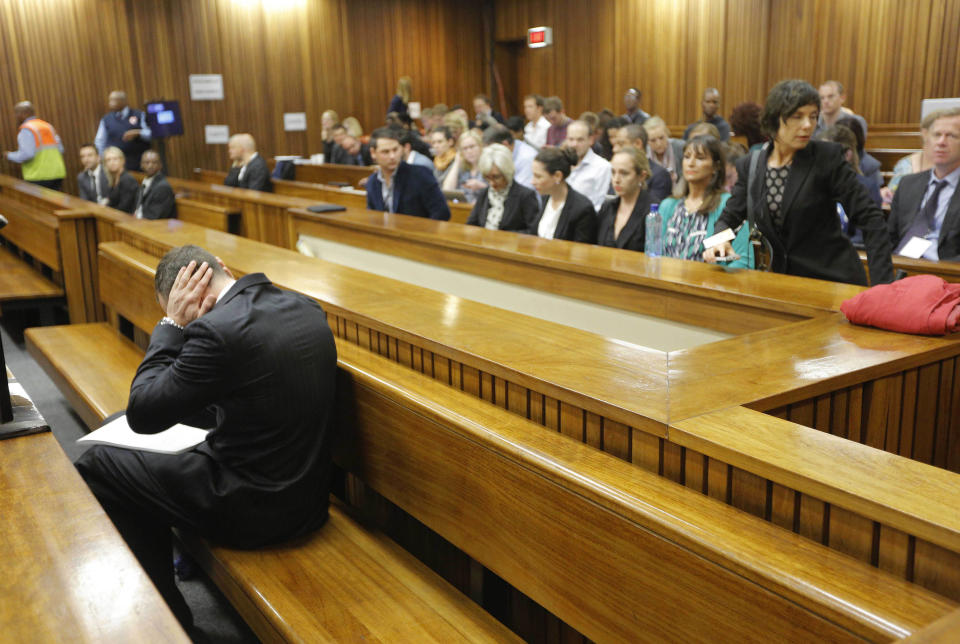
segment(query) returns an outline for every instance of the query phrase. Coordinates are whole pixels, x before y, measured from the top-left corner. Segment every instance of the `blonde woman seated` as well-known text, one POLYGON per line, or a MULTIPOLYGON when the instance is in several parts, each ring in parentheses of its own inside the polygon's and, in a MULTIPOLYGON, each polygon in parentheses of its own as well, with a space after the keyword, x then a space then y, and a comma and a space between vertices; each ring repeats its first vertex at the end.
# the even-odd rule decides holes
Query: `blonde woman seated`
POLYGON ((682 173, 682 157, 683 141, 670 138, 669 129, 664 120, 657 115, 646 120, 643 124, 648 136, 647 154, 648 159, 661 165, 670 173, 671 179, 675 185, 682 173))
MULTIPOLYGON (((673 197, 665 200, 658 207, 663 221, 663 256, 703 262, 704 240, 714 234, 714 228, 730 195, 724 190, 726 165, 723 144, 719 139, 711 136, 698 136, 690 139, 683 148, 682 176, 675 189, 673 197)), ((731 243, 734 253, 740 257, 725 265, 729 267, 753 268, 752 250, 749 241, 749 227, 743 224, 731 243)))
POLYGON ((449 172, 441 187, 445 191, 463 191, 466 202, 472 204, 476 202, 478 194, 487 186, 477 166, 482 150, 482 141, 481 136, 471 129, 461 135, 458 142, 458 154, 454 162, 456 166, 449 172))
POLYGON ((109 187, 109 194, 100 201, 105 201, 105 205, 132 214, 134 211, 139 185, 136 179, 125 170, 125 155, 119 147, 110 146, 104 152, 103 159, 104 171, 109 187))
POLYGON ((512 153, 507 147, 501 144, 491 144, 484 149, 477 164, 479 171, 489 186, 481 191, 466 224, 484 227, 488 229, 527 232, 539 214, 539 204, 534 191, 514 181, 514 169, 512 153))
POLYGON ((626 249, 643 252, 645 239, 645 220, 652 203, 651 195, 646 186, 650 173, 649 161, 644 153, 632 146, 625 146, 613 155, 611 162, 611 183, 617 198, 607 200, 602 206, 599 213, 598 245, 626 249))

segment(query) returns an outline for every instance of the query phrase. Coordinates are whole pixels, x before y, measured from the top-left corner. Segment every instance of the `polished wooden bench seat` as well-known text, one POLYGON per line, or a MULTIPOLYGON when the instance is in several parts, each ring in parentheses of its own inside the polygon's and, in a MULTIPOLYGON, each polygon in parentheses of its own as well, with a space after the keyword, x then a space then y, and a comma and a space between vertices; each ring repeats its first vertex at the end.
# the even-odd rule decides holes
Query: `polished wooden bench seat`
POLYGON ((64 294, 63 289, 32 268, 13 252, 4 248, 0 248, 0 304, 26 300, 42 300, 52 298, 61 299, 64 294))
MULTIPOLYGON (((338 342, 340 366, 346 373, 356 447, 339 461, 364 481, 591 638, 599 641, 700 637, 721 631, 744 638, 767 636, 884 640, 909 634, 952 610, 954 604, 892 575, 728 507, 721 502, 539 427, 514 415, 350 343, 338 342), (402 468, 395 457, 403 453, 402 468)), ((329 594, 312 595, 303 571, 314 569, 313 538, 300 550, 238 552, 214 548, 202 559, 264 640, 315 629, 315 613, 330 614, 329 594)), ((142 252, 120 244, 106 244, 100 259, 129 264, 126 296, 135 301, 151 288, 151 272, 142 252)), ((149 325, 159 311, 147 315, 142 303, 118 298, 110 302, 139 327, 149 325)), ((337 508, 330 528, 340 525, 337 508)), ((396 628, 391 617, 381 628, 396 628)))
POLYGON ((6 217, 9 223, 0 232, 8 244, 8 248, 0 248, 0 304, 9 309, 14 306, 40 309, 42 323, 53 323, 53 308, 64 304, 63 276, 59 252, 58 231, 58 221, 56 217, 33 206, 13 200, 4 194, 0 194, 0 213, 6 217))
POLYGON ((240 234, 241 228, 241 210, 204 202, 184 197, 178 197, 176 201, 177 205, 177 218, 181 220, 217 230, 234 234, 240 234))

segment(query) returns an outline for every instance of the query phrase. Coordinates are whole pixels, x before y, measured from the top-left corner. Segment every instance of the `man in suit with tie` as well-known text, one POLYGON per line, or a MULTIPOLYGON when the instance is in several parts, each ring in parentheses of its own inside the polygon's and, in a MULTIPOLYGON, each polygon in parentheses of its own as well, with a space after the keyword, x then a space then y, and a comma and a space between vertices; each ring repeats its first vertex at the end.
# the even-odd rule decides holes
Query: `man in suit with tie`
POLYGON ((369 146, 360 142, 357 138, 350 135, 345 135, 342 139, 340 144, 334 144, 329 163, 339 164, 365 166, 373 165, 369 146))
POLYGON ((145 176, 138 191, 134 214, 137 218, 150 219, 176 218, 176 205, 174 193, 169 183, 161 172, 162 165, 158 152, 149 149, 142 156, 140 164, 145 176))
POLYGON ((101 168, 100 157, 94 144, 85 142, 79 149, 80 160, 84 170, 77 175, 78 194, 82 199, 96 203, 104 203, 108 197, 110 189, 106 175, 101 168))
POLYGON ((934 119, 928 132, 933 167, 929 170, 903 177, 894 195, 888 225, 895 253, 928 260, 960 261, 960 168, 960 107, 941 111, 934 119))
POLYGON ((169 251, 156 267, 156 296, 166 315, 153 330, 147 351, 132 383, 125 417, 133 431, 152 435, 178 423, 210 429, 204 442, 180 454, 162 454, 96 444, 76 461, 77 468, 185 629, 191 633, 193 616, 174 582, 170 526, 232 548, 256 548, 307 534, 323 525, 328 516, 337 360, 333 336, 320 305, 303 295, 278 288, 262 273, 251 273, 237 280, 217 258, 198 246, 183 246, 169 251))
POLYGON ((450 211, 432 171, 425 167, 409 164, 403 161, 404 149, 400 142, 404 134, 402 130, 382 128, 374 131, 371 141, 373 159, 380 167, 366 182, 367 209, 411 215, 440 220, 450 220, 450 211))
POLYGON ((258 154, 254 138, 248 133, 232 135, 228 143, 228 154, 232 164, 224 183, 224 185, 268 192, 272 192, 272 183, 269 169, 265 160, 258 154))

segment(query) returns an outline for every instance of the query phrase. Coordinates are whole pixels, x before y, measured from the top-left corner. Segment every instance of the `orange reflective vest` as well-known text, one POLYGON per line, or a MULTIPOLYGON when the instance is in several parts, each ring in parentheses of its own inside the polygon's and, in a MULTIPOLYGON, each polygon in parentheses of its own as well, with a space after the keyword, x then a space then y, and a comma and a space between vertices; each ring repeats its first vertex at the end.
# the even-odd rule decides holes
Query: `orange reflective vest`
POLYGON ((22 172, 24 180, 31 181, 39 181, 65 178, 66 170, 62 155, 57 144, 55 130, 52 125, 37 118, 32 118, 22 123, 19 129, 27 129, 33 134, 36 146, 36 152, 33 158, 22 164, 22 172))

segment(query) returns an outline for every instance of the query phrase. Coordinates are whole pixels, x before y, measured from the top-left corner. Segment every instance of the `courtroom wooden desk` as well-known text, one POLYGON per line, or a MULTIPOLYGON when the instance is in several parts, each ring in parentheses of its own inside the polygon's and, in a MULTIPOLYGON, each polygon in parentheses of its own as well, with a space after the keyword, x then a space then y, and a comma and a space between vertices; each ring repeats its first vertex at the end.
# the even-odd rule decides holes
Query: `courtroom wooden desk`
POLYGON ((0 541, 0 598, 0 638, 6 641, 161 642, 190 642, 141 567, 50 432, 37 434, 0 440, 0 513, 3 535, 0 541))

